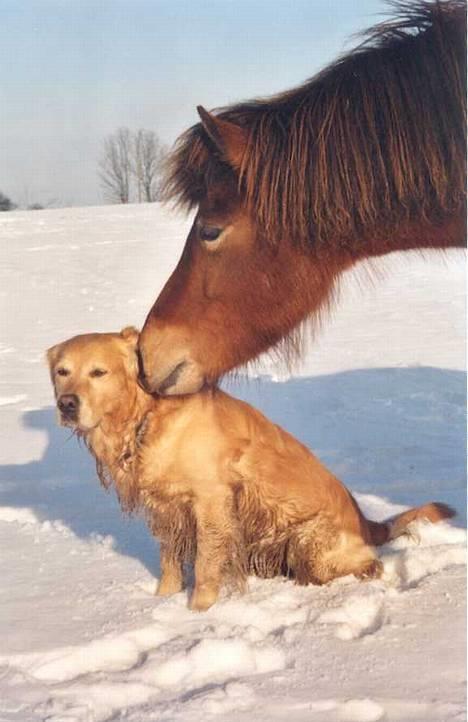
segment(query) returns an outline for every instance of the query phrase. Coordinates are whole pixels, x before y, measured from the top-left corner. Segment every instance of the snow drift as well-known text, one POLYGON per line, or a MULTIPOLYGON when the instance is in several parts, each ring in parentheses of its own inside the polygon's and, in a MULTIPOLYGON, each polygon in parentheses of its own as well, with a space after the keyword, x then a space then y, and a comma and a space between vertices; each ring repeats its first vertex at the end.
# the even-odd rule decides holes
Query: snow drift
POLYGON ((350 577, 324 587, 297 587, 291 581, 251 579, 246 596, 226 595, 206 614, 188 612, 184 593, 162 600, 152 596, 158 571, 156 547, 142 521, 124 519, 114 498, 99 487, 91 461, 66 430, 57 427, 44 355, 44 349, 79 332, 115 330, 141 322, 179 256, 188 222, 156 205, 7 213, 0 217, 0 294, 4 319, 0 351, 1 464, 0 469, 0 540, 3 585, 0 591, 0 717, 7 722, 97 722, 111 719, 183 721, 220 719, 224 722, 287 720, 293 722, 465 720, 465 570, 464 491, 465 482, 464 269, 461 253, 394 256, 375 263, 370 284, 366 267, 344 278, 340 304, 318 339, 310 344, 302 365, 292 375, 265 357, 250 379, 226 380, 227 390, 248 400, 307 444, 356 495, 366 515, 377 520, 435 498, 455 506, 460 516, 452 523, 414 525, 412 537, 398 539, 381 549, 385 572, 382 580, 363 584, 350 577))

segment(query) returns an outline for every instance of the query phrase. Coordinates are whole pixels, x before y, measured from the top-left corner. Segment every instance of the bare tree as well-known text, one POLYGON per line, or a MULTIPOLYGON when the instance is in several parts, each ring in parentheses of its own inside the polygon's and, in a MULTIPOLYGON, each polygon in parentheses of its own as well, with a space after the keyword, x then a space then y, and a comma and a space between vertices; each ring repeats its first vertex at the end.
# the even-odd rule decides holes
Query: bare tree
POLYGON ((99 175, 104 193, 107 200, 114 203, 128 203, 130 200, 130 189, 132 169, 132 134, 128 128, 119 128, 115 133, 108 136, 104 141, 104 147, 102 156, 99 162, 99 175))
POLYGON ((165 150, 155 132, 151 130, 140 129, 134 133, 132 148, 133 152, 132 161, 132 169, 136 185, 138 201, 154 202, 158 198, 162 161, 164 156, 165 150))

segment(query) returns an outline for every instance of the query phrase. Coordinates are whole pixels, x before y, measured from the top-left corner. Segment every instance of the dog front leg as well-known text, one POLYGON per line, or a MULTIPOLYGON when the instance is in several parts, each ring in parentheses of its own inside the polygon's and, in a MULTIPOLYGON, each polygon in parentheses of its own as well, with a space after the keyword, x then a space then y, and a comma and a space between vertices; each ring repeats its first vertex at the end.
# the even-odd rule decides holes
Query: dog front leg
POLYGON ((160 553, 161 577, 157 586, 156 594, 159 596, 171 595, 180 592, 183 588, 183 575, 182 562, 171 545, 167 543, 161 542, 160 553))
POLYGON ((203 611, 212 606, 217 600, 224 574, 231 560, 229 556, 236 555, 235 533, 236 525, 232 509, 232 499, 227 494, 208 499, 198 500, 194 506, 196 519, 197 533, 197 548, 195 564, 195 585, 190 604, 192 610, 203 611))

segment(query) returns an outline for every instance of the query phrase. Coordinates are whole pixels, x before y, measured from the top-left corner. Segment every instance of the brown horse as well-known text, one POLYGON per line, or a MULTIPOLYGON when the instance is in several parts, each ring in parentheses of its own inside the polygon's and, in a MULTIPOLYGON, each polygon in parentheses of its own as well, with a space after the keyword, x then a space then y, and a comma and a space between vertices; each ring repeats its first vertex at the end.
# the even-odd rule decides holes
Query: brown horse
POLYGON ((191 393, 276 344, 289 355, 298 349, 298 337, 294 330, 307 317, 316 317, 331 304, 339 275, 359 261, 393 251, 420 248, 445 248, 465 244, 465 29, 466 3, 459 0, 407 3, 397 2, 397 17, 372 29, 362 45, 298 88, 270 98, 233 105, 214 115, 199 107, 201 122, 183 134, 169 160, 166 196, 198 211, 178 265, 149 313, 140 340, 141 374, 149 389, 167 394, 191 393))

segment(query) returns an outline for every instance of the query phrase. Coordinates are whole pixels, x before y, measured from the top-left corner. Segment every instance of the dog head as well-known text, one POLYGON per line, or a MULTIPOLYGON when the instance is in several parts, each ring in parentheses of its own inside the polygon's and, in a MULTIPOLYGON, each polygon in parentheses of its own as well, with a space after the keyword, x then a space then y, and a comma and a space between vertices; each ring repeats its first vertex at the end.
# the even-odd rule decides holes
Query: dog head
POLYGON ((99 426, 105 417, 111 417, 119 414, 119 410, 130 408, 137 394, 137 381, 138 367, 136 349, 139 334, 135 328, 124 328, 120 333, 101 333, 79 335, 54 346, 47 351, 47 358, 56 399, 60 423, 83 432, 87 432, 99 426))

